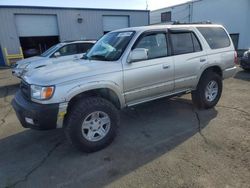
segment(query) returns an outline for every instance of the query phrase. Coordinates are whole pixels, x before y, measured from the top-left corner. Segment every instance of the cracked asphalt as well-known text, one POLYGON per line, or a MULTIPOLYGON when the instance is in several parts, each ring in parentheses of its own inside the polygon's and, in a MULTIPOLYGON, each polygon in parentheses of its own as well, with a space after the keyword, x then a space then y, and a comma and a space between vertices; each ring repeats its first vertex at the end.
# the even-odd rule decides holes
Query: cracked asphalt
POLYGON ((213 109, 200 111, 194 108, 190 99, 190 95, 169 99, 163 99, 141 105, 121 111, 121 123, 117 137, 113 144, 107 148, 99 152, 91 154, 84 154, 75 149, 67 142, 62 130, 58 130, 41 132, 22 128, 10 104, 13 97, 18 88, 19 81, 11 76, 11 71, 7 69, 0 69, 0 187, 99 187, 149 187, 181 187, 198 187, 239 188, 250 187, 250 72, 239 70, 235 77, 225 81, 223 95, 218 105, 213 109))

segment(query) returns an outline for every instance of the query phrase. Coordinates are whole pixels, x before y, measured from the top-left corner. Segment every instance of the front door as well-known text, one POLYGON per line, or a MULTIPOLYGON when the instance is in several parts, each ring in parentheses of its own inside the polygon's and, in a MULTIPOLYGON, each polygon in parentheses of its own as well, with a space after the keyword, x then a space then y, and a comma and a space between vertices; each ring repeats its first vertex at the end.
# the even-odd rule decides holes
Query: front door
POLYGON ((138 103, 156 98, 169 93, 173 92, 174 86, 174 69, 173 58, 169 56, 168 50, 168 46, 167 37, 166 31, 158 31, 150 32, 142 34, 135 43, 132 49, 133 50, 137 48, 142 48, 148 50, 148 59, 140 61, 129 63, 124 64, 124 92, 126 102, 128 105, 132 105, 138 103))
POLYGON ((76 43, 71 43, 73 44, 68 44, 62 47, 56 52, 54 53, 59 53, 59 56, 57 57, 53 57, 53 62, 57 62, 68 61, 81 58, 82 54, 79 54, 78 49, 78 44, 76 43))

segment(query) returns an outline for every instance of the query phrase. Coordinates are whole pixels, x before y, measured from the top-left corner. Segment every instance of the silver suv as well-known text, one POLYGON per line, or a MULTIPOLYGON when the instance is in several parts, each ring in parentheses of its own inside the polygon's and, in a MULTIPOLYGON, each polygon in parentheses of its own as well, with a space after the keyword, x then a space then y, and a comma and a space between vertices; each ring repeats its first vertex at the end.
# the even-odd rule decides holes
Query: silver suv
POLYGON ((142 103, 169 96, 191 93, 194 104, 199 108, 207 109, 215 106, 221 97, 222 89, 222 80, 233 76, 236 70, 235 62, 237 58, 233 44, 226 30, 221 25, 202 24, 200 25, 169 25, 129 28, 111 32, 102 37, 82 59, 74 61, 66 61, 59 64, 52 64, 29 71, 23 75, 20 89, 13 100, 12 104, 23 127, 43 130, 59 128, 64 128, 68 138, 79 149, 86 152, 93 152, 101 149, 111 143, 115 136, 119 119, 118 110, 142 103))

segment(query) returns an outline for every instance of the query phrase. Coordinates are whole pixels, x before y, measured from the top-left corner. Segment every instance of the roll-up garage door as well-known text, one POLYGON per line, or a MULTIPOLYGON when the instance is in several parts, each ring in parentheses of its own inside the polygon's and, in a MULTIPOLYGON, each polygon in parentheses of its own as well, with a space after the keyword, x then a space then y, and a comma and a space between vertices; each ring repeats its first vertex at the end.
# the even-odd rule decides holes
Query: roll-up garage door
POLYGON ((57 17, 54 15, 16 15, 16 24, 19 37, 41 36, 57 36, 59 35, 57 21, 57 17))
POLYGON ((103 16, 103 27, 104 33, 105 33, 118 29, 129 27, 129 16, 103 16))

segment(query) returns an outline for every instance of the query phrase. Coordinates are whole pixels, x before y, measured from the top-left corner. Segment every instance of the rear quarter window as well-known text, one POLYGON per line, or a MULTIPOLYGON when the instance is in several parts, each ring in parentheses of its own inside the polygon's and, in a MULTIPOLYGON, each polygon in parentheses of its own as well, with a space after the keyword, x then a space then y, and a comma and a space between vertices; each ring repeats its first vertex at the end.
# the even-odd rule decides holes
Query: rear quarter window
POLYGON ((230 46, 230 40, 227 34, 223 28, 217 27, 197 27, 197 28, 203 36, 207 42, 211 49, 216 49, 225 48, 230 46))

